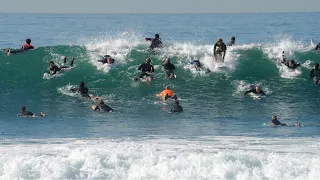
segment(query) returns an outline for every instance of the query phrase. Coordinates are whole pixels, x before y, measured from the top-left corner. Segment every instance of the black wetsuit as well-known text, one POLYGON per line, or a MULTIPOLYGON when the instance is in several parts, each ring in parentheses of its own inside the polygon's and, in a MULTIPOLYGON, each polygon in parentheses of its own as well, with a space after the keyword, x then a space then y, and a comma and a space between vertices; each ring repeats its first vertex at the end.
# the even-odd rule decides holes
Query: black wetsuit
POLYGON ((114 110, 112 108, 107 105, 103 103, 104 104, 100 104, 96 106, 95 110, 106 111, 111 112, 114 110))
POLYGON ((174 71, 172 70, 175 70, 175 66, 169 62, 170 63, 163 63, 162 65, 168 77, 169 76, 171 76, 169 75, 174 74, 174 71))
POLYGON ((272 120, 272 124, 277 125, 286 126, 286 124, 282 124, 280 121, 276 120, 272 120))
POLYGON ((292 66, 291 67, 289 62, 286 63, 282 63, 285 65, 290 69, 295 70, 298 66, 299 68, 300 64, 295 64, 292 66))
POLYGON ((30 45, 26 46, 25 45, 21 47, 21 49, 14 50, 10 50, 10 53, 15 54, 27 51, 33 49, 34 49, 34 47, 30 45))
MULTIPOLYGON (((57 72, 62 70, 63 69, 71 68, 73 66, 74 62, 74 60, 72 60, 70 64, 70 66, 66 66, 68 65, 57 67, 59 66, 54 65, 53 68, 49 68, 49 74, 51 72, 52 75, 56 74, 57 72)), ((64 63, 66 63, 66 60, 64 60, 64 63)))
POLYGON ((170 111, 173 112, 183 112, 183 110, 182 106, 180 106, 178 101, 176 100, 174 105, 173 106, 170 111))
POLYGON ((228 44, 228 46, 234 46, 235 44, 235 40, 231 40, 228 44))
POLYGON ((29 111, 25 111, 17 115, 20 116, 32 116, 35 114, 29 111))
MULTIPOLYGON (((104 64, 108 63, 108 58, 104 58, 103 60, 97 60, 100 62, 104 64)), ((112 64, 116 61, 114 59, 111 59, 111 64, 112 64)))
POLYGON ((81 96, 86 98, 90 98, 89 94, 88 93, 88 88, 84 86, 81 87, 77 88, 70 89, 72 90, 70 91, 75 91, 81 94, 81 96))
POLYGON ((252 89, 250 90, 245 92, 244 95, 245 95, 249 93, 260 94, 265 95, 265 94, 261 89, 260 92, 257 92, 256 89, 252 89))
POLYGON ((221 56, 221 53, 226 51, 227 49, 226 45, 224 45, 226 44, 222 42, 220 46, 217 42, 214 46, 214 49, 216 54, 220 54, 221 56), (215 48, 218 47, 217 49, 215 48))
POLYGON ((316 51, 319 50, 320 50, 320 43, 318 44, 317 45, 315 49, 316 51))
POLYGON ((154 72, 154 68, 152 64, 151 66, 151 63, 144 63, 140 65, 138 69, 139 70, 143 71, 142 72, 140 76, 138 77, 143 78, 145 76, 151 76, 147 73, 152 73, 154 72))
POLYGON ((320 81, 320 69, 316 68, 318 69, 312 69, 309 76, 311 77, 309 78, 312 78, 315 84, 318 84, 320 81))
POLYGON ((53 75, 62 70, 57 66, 55 65, 51 68, 49 68, 49 70, 51 73, 53 75))
POLYGON ((150 47, 150 49, 158 48, 162 47, 162 42, 160 38, 155 38, 150 41, 152 41, 150 47))

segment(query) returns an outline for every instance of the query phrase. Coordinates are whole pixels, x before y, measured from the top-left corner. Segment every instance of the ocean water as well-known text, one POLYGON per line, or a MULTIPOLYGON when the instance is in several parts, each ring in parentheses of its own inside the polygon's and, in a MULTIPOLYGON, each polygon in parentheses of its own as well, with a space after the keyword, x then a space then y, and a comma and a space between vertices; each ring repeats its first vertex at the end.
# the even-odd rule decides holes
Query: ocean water
POLYGON ((319 13, 257 13, 253 14, 100 14, 93 15, 83 14, 0 14, 0 49, 19 48, 27 38, 31 38, 35 50, 16 55, 0 54, 0 96, 0 179, 237 179, 241 180, 252 179, 320 179, 319 108, 319 87, 315 86, 308 77, 314 63, 320 62, 320 55, 310 43, 311 38, 320 41, 319 23, 319 13), (86 100, 69 91, 70 86, 76 86, 83 80, 91 93, 101 96, 116 112, 110 113, 92 112, 91 107, 95 102, 86 100), (224 68, 217 68, 212 59, 213 44, 219 36, 227 43, 232 36, 236 36, 236 46, 228 48, 224 68), (54 78, 44 78, 43 73, 48 67, 48 62, 52 60, 61 65, 64 57, 76 57, 75 66, 72 70, 54 78), (172 102, 164 103, 154 95, 162 90, 168 84, 178 96, 185 112, 178 114, 169 114, 172 102), (151 58, 156 72, 154 81, 150 83, 133 82, 131 78, 139 73, 136 69, 147 57, 151 58), (161 70, 161 59, 168 56, 176 66, 177 80, 167 80, 161 70), (147 51, 148 43, 144 41, 144 37, 153 37, 155 33, 160 33, 165 47, 153 54, 147 51), (296 70, 291 72, 277 62, 284 50, 287 59, 294 59, 303 65, 296 70), (247 90, 251 83, 260 85, 267 95, 266 97, 242 97, 242 93, 247 90), (28 110, 38 114, 42 111, 47 114, 47 118, 28 118, 16 117, 22 105, 26 106, 28 110), (106 54, 111 54, 117 61, 111 66, 101 64, 96 61, 106 54), (207 71, 196 72, 189 63, 193 59, 199 59, 207 71), (271 117, 274 113, 288 127, 270 127, 271 117), (300 122, 303 127, 294 127, 295 122, 300 122))

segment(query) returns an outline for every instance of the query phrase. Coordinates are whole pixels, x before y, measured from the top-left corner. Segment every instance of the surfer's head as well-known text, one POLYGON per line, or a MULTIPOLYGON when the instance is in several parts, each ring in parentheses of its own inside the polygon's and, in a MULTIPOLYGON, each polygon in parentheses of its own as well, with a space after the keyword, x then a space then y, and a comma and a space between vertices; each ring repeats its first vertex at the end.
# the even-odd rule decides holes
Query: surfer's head
POLYGON ((26 43, 29 44, 31 43, 31 39, 27 38, 29 39, 26 39, 26 43))
POLYGON ((234 41, 235 41, 235 37, 232 37, 231 40, 234 41))
POLYGON ((256 92, 259 92, 257 93, 261 92, 261 90, 260 86, 256 86, 256 92))
POLYGON ((110 64, 112 64, 112 58, 110 57, 107 58, 107 63, 110 64))
POLYGON ((275 115, 273 115, 272 118, 272 120, 277 120, 277 116, 275 115))
POLYGON ((170 90, 170 87, 169 86, 165 86, 165 88, 166 90, 170 90))
POLYGON ((155 37, 156 39, 160 38, 159 34, 155 34, 155 37))
POLYGON ((104 102, 101 98, 98 100, 98 104, 104 104, 104 102))
POLYGON ((151 63, 151 59, 149 58, 147 58, 146 61, 146 63, 150 64, 151 63))
POLYGON ((80 82, 79 86, 82 87, 86 86, 85 85, 85 83, 84 82, 80 82))
POLYGON ((168 63, 170 63, 171 59, 169 58, 167 58, 166 61, 168 63))
POLYGON ((26 111, 26 107, 24 106, 22 106, 21 109, 22 112, 25 112, 26 111))
POLYGON ((222 38, 218 38, 217 42, 218 44, 222 44, 223 41, 222 38))
POLYGON ((50 68, 52 68, 54 66, 54 62, 51 60, 49 63, 50 68))
POLYGON ((317 63, 314 65, 315 69, 318 69, 319 67, 319 63, 317 63))

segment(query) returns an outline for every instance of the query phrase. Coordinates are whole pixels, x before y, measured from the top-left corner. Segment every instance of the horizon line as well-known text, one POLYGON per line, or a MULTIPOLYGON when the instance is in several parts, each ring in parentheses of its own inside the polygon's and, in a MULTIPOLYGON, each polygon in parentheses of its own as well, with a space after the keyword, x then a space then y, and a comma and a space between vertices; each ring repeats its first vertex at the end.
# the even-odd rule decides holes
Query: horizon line
POLYGON ((177 12, 161 13, 145 12, 147 13, 131 12, 116 12, 112 13, 96 12, 53 12, 1 12, 0 10, 0 14, 59 14, 70 15, 75 14, 82 15, 86 14, 95 15, 114 15, 118 14, 125 15, 130 15, 134 14, 138 15, 142 15, 146 14, 151 15, 149 14, 156 15, 162 15, 169 14, 173 15, 186 14, 260 14, 258 13, 265 14, 280 14, 299 13, 320 13, 320 11, 296 11, 276 12, 177 12))

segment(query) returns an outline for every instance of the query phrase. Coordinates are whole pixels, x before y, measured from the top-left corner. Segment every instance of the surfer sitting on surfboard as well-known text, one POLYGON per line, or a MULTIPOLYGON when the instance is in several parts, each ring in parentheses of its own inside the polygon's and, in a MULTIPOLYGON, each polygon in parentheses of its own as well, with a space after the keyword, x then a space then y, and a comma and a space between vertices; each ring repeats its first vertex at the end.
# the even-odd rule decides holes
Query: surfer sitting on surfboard
MULTIPOLYGON (((152 77, 151 76, 150 74, 154 73, 154 68, 152 64, 151 65, 151 60, 152 59, 148 58, 146 59, 146 63, 141 64, 138 69, 139 70, 142 72, 139 77, 140 79, 148 77, 152 77)), ((138 80, 138 78, 136 77, 134 77, 134 80, 138 80)))
POLYGON ((223 38, 218 38, 217 42, 214 45, 213 53, 214 53, 215 60, 218 61, 217 56, 218 55, 219 55, 222 62, 224 62, 224 60, 227 48, 225 44, 222 39, 223 38), (223 52, 223 56, 222 54, 223 52))
MULTIPOLYGON (((52 76, 53 75, 62 70, 63 69, 71 68, 73 66, 75 58, 72 58, 72 60, 69 66, 65 65, 66 66, 59 66, 59 67, 55 65, 54 61, 51 60, 49 63, 49 70, 48 74, 49 72, 52 76)), ((67 57, 64 57, 64 63, 66 63, 66 61, 67 57)))
MULTIPOLYGON (((16 116, 31 117, 36 117, 36 114, 29 111, 26 111, 26 107, 24 106, 22 106, 21 109, 21 113, 20 113, 16 116)), ((40 115, 40 117, 45 117, 46 116, 45 113, 41 112, 40 115)))
POLYGON ((22 49, 12 50, 8 49, 5 51, 9 54, 7 55, 11 54, 15 54, 27 51, 31 49, 35 49, 34 48, 31 44, 31 39, 27 38, 29 39, 26 39, 26 43, 20 48, 22 49))
POLYGON ((278 125, 282 126, 286 126, 286 124, 282 124, 277 118, 277 116, 273 115, 272 117, 272 121, 271 119, 272 126, 278 126, 278 125))
POLYGON ((168 78, 173 79, 175 78, 175 74, 174 73, 175 67, 171 62, 170 58, 168 58, 164 60, 163 59, 162 64, 163 70, 166 74, 168 78))
POLYGON ((313 81, 313 82, 318 85, 320 81, 320 74, 319 63, 317 63, 314 65, 314 69, 311 70, 309 77, 314 80, 313 81))
POLYGON ((104 103, 104 101, 100 98, 97 105, 96 106, 92 106, 92 108, 94 111, 98 110, 108 112, 113 112, 113 109, 104 103))
POLYGON ((249 93, 259 94, 266 95, 261 89, 259 86, 256 86, 255 90, 253 87, 251 90, 246 91, 243 95, 244 96, 249 93))

